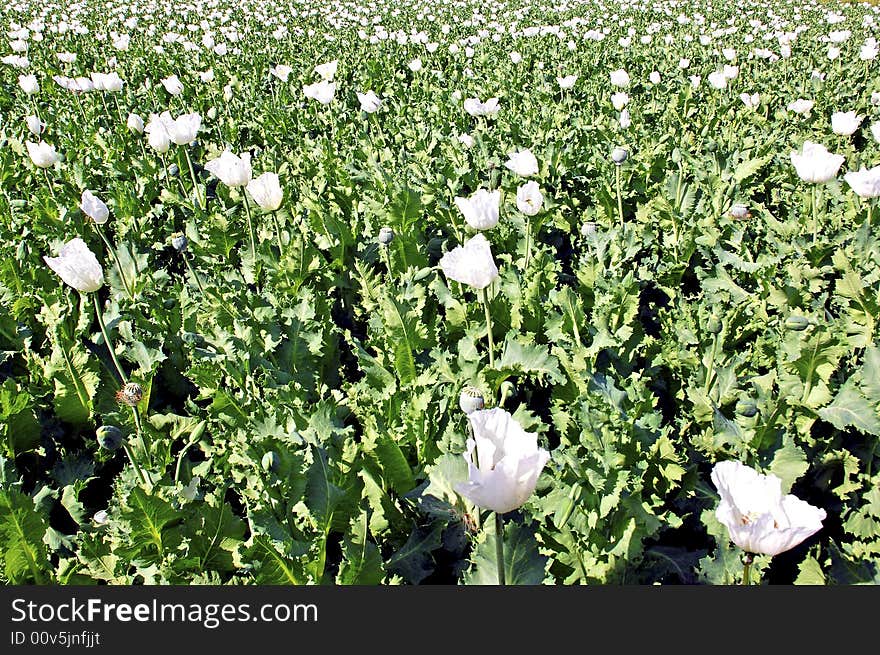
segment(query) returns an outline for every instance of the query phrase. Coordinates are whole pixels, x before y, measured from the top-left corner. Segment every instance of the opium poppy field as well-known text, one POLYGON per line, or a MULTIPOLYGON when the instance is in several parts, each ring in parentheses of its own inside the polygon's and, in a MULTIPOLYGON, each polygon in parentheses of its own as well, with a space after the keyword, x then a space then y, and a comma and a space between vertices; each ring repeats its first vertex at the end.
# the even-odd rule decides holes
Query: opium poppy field
POLYGON ((880 352, 876 344, 880 306, 880 211, 879 11, 870 5, 788 1, 443 1, 85 0, 79 3, 20 1, 0 7, 0 351, 0 579, 7 584, 332 584, 347 585, 859 584, 880 582, 880 352))

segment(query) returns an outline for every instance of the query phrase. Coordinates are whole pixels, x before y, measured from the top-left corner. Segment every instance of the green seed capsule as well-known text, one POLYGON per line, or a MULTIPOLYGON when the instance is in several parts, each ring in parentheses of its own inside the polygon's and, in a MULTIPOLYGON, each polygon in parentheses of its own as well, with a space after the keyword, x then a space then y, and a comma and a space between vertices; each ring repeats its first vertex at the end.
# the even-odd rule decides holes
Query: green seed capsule
POLYGON ((758 412, 757 403, 752 399, 742 399, 736 405, 736 413, 744 417, 750 418, 755 416, 758 412))
POLYGON ((98 427, 96 431, 97 440, 101 448, 111 452, 116 451, 122 445, 123 439, 123 433, 118 427, 110 425, 98 427))
POLYGON ((812 324, 811 319, 805 316, 794 315, 788 317, 785 322, 785 327, 790 330, 797 331, 803 331, 812 324))

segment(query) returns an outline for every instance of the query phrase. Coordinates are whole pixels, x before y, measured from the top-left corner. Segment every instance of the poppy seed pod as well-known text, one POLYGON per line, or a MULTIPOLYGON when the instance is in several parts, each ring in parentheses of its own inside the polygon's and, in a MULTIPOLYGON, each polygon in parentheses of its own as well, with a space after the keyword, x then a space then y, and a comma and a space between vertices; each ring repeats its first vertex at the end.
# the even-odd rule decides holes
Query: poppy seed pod
POLYGON ((459 400, 459 404, 461 411, 468 415, 473 412, 484 408, 484 397, 481 391, 475 387, 469 386, 462 390, 459 400))
POLYGON ((143 398, 143 388, 137 383, 129 382, 120 390, 116 393, 116 398, 119 403, 133 407, 137 406, 143 398))
POLYGON ((118 427, 110 425, 106 425, 97 428, 96 433, 97 440, 101 448, 112 452, 117 450, 121 445, 123 441, 123 433, 118 427))
POLYGON ((621 147, 617 147, 612 150, 611 157, 612 161, 616 164, 619 165, 626 161, 628 157, 628 151, 621 147))
POLYGON ((390 244, 393 239, 395 234, 392 228, 385 226, 380 229, 378 239, 382 245, 386 245, 390 244))

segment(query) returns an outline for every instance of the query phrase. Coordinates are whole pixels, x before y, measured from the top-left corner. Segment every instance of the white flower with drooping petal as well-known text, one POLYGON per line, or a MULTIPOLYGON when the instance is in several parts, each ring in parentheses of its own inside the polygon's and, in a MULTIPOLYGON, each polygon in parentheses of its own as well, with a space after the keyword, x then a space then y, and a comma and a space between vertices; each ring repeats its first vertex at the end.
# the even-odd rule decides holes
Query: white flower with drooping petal
POLYGON ((759 93, 750 94, 746 93, 742 93, 739 97, 747 108, 754 109, 758 107, 760 103, 760 97, 759 93))
POLYGON ((801 115, 805 115, 809 113, 815 104, 813 101, 800 98, 792 102, 787 106, 787 110, 801 115))
POLYGON ((489 99, 484 103, 477 98, 468 98, 464 100, 463 105, 466 112, 472 116, 493 116, 497 114, 500 109, 497 96, 489 99))
POLYGON ((50 268, 61 277, 64 282, 81 292, 87 293, 94 292, 101 288, 104 282, 103 270, 96 257, 81 238, 77 237, 68 242, 61 248, 57 257, 44 256, 43 259, 50 268))
POLYGON ((30 157, 35 166, 42 168, 48 168, 54 165, 60 158, 54 146, 43 141, 39 143, 34 143, 27 140, 26 145, 30 157))
POLYGON ((371 89, 363 93, 358 92, 357 95, 360 105, 361 110, 367 113, 375 113, 382 105, 382 101, 371 89))
POLYGON ((556 78, 559 85, 561 89, 566 90, 573 88, 578 78, 576 74, 556 78))
POLYGON ((322 104, 328 104, 333 100, 336 89, 336 83, 323 80, 312 84, 303 86, 303 92, 306 97, 317 101, 322 104))
POLYGON ((34 115, 30 115, 25 118, 26 123, 29 131, 32 134, 39 137, 44 130, 46 125, 38 116, 34 115))
POLYGON ((500 189, 491 192, 485 189, 479 189, 469 197, 455 197, 455 203, 463 215, 468 225, 473 229, 482 230, 490 229, 498 224, 500 207, 500 189))
POLYGON ((130 131, 138 133, 143 133, 145 129, 144 121, 142 117, 135 113, 130 113, 127 118, 126 126, 130 131))
POLYGON ((526 177, 533 175, 537 175, 539 171, 538 163, 536 157, 529 149, 509 153, 509 158, 505 164, 508 169, 521 176, 526 177))
POLYGON ((621 129, 628 129, 631 124, 631 118, 630 113, 628 109, 624 109, 620 112, 619 119, 619 124, 621 129))
POLYGON ((461 143, 467 148, 472 148, 475 142, 472 136, 466 134, 461 134, 457 136, 457 140, 461 143))
POLYGON ((183 85, 176 74, 173 74, 161 80, 161 83, 168 93, 174 96, 180 95, 184 89, 183 85))
POLYGON ((623 92, 619 92, 612 94, 611 99, 612 104, 616 111, 622 111, 629 101, 629 97, 627 93, 623 92))
POLYGON ((281 81, 286 83, 288 80, 290 75, 293 70, 291 67, 283 64, 279 64, 274 67, 269 69, 270 74, 277 78, 281 81))
POLYGON ((858 128, 864 119, 864 116, 860 116, 853 110, 848 112, 837 112, 833 113, 831 119, 832 131, 836 134, 844 136, 852 135, 858 128))
POLYGON ((103 224, 107 222, 109 217, 109 209, 107 205, 90 191, 87 189, 82 192, 80 207, 83 213, 93 219, 96 224, 103 224))
POLYGON ((751 468, 735 461, 724 461, 715 465, 711 474, 711 479, 722 498, 716 511, 716 518, 727 528, 731 541, 748 553, 774 556, 791 549, 821 529, 826 512, 792 495, 783 495, 779 478, 774 475, 763 475, 751 468))
POLYGON ((612 71, 609 75, 611 84, 618 87, 625 88, 629 86, 630 82, 630 76, 626 71, 622 69, 612 71))
POLYGON ((150 120, 143 129, 148 135, 148 143, 153 149, 162 154, 166 153, 170 149, 171 141, 168 129, 168 124, 173 121, 168 112, 164 112, 162 116, 154 114, 151 115, 150 120))
POLYGON ((880 165, 869 169, 863 167, 858 171, 850 171, 844 175, 844 179, 857 195, 862 198, 873 198, 880 197, 880 165))
POLYGON ((830 153, 823 145, 806 141, 800 153, 795 151, 791 152, 791 160, 800 178, 805 181, 815 183, 824 183, 836 177, 838 171, 845 160, 844 156, 830 153))
POLYGON ((27 95, 31 95, 35 93, 39 90, 39 84, 36 76, 31 74, 32 75, 20 75, 18 78, 18 83, 20 87, 27 95))
POLYGON ((661 81, 661 76, 659 72, 655 70, 650 73, 649 77, 649 81, 653 84, 659 84, 661 81))
POLYGON ((423 64, 421 58, 416 58, 408 63, 408 68, 413 72, 418 72, 422 70, 423 64))
POLYGON ((315 66, 314 71, 325 81, 332 81, 337 73, 338 67, 338 60, 335 60, 315 66))
POLYGON ((169 112, 164 112, 160 117, 164 123, 169 137, 172 142, 177 145, 187 145, 195 140, 201 125, 202 120, 200 114, 194 112, 182 115, 172 120, 169 112))
POLYGON ((538 446, 536 433, 526 432, 511 414, 500 407, 488 410, 476 410, 467 415, 473 430, 473 438, 469 439, 464 457, 468 465, 468 482, 455 484, 456 491, 479 507, 503 514, 521 507, 534 492, 540 474, 550 458, 549 452, 538 446))
POLYGON ((727 87, 728 78, 720 71, 714 71, 708 75, 708 80, 711 86, 716 89, 723 89, 727 87))
POLYGON ((221 180, 226 185, 232 187, 238 187, 247 185, 251 180, 252 170, 250 160, 250 154, 246 152, 238 157, 229 150, 224 150, 220 157, 207 162, 204 168, 221 180))
POLYGON ((522 59, 522 55, 518 52, 516 51, 512 51, 509 55, 512 63, 517 64, 521 63, 522 59))
POLYGON ((269 211, 275 211, 280 207, 283 199, 283 192, 280 185, 279 176, 273 172, 266 172, 255 178, 248 183, 246 188, 248 193, 256 203, 263 209, 269 211))
POLYGON ((458 246, 444 254, 438 262, 446 277, 479 290, 487 287, 498 277, 499 272, 492 256, 490 244, 484 235, 480 233, 471 238, 463 246, 458 246))
POLYGON ((528 216, 534 216, 539 212, 543 204, 543 197, 541 193, 539 185, 534 181, 530 181, 518 187, 516 197, 516 204, 519 211, 528 216))

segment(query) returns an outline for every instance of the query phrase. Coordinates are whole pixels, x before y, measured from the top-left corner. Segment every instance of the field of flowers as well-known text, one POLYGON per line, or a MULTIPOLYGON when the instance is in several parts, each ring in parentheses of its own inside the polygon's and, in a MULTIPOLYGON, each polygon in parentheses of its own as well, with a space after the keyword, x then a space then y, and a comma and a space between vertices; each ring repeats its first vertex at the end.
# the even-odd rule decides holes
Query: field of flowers
POLYGON ((21 0, 0 8, 0 578, 10 584, 849 584, 880 582, 880 349, 880 247, 872 209, 880 192, 879 11, 870 5, 790 1, 564 0, 560 2, 299 0, 84 0, 75 3, 21 0))

